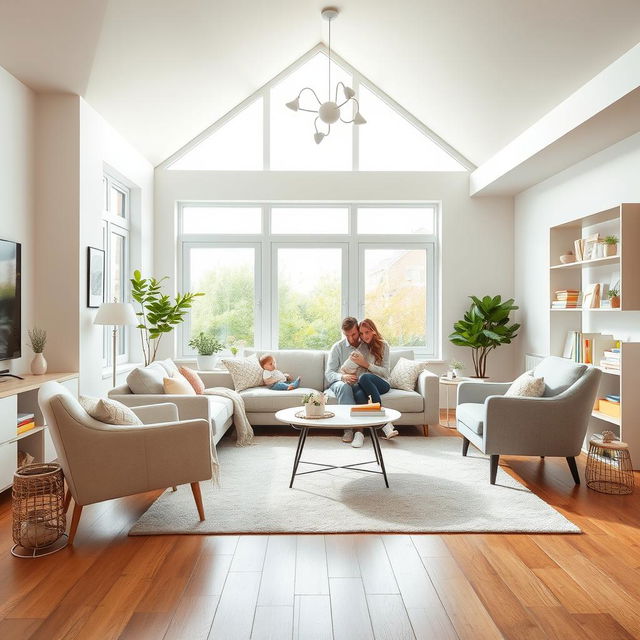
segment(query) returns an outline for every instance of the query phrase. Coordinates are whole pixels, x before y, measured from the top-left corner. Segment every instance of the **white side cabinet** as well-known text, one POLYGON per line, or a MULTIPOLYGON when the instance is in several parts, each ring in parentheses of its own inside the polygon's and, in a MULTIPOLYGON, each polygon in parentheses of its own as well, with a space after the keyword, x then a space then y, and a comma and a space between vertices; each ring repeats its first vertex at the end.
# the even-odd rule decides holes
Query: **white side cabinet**
POLYGON ((37 402, 38 391, 41 385, 49 381, 58 381, 70 390, 74 396, 78 396, 78 373, 50 373, 42 375, 24 375, 24 380, 10 379, 0 383, 0 492, 4 491, 12 486, 14 473, 17 469, 18 451, 25 451, 34 457, 35 462, 49 462, 56 459, 55 449, 37 402), (35 416, 36 428, 17 436, 17 413, 33 413, 35 416))

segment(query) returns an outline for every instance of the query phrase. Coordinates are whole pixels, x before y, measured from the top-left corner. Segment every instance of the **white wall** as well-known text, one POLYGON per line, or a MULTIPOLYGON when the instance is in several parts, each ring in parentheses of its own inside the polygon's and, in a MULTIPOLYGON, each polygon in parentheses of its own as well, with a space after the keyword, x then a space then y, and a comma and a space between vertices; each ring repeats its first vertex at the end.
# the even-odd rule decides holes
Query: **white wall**
MULTIPOLYGON (((519 363, 523 363, 524 353, 548 354, 549 337, 548 306, 549 228, 578 217, 601 211, 624 202, 640 202, 640 132, 523 192, 515 197, 515 284, 516 296, 522 307, 521 317, 524 325, 519 346, 519 363)), ((591 314, 589 330, 610 332, 636 341, 640 340, 640 312, 626 312, 622 314, 591 314)))
MULTIPOLYGON (((37 143, 36 184, 37 256, 36 317, 40 325, 47 329, 50 339, 46 352, 50 371, 80 371, 80 393, 91 395, 103 394, 112 386, 110 370, 104 371, 102 365, 102 327, 93 325, 96 309, 87 308, 87 246, 102 247, 103 174, 106 167, 132 189, 131 210, 134 216, 130 238, 132 249, 131 264, 152 264, 152 243, 141 239, 153 237, 153 167, 114 130, 84 100, 74 95, 44 94, 37 97, 37 143)), ((133 359, 138 354, 133 340, 133 359)))
POLYGON ((34 325, 34 256, 36 252, 33 237, 34 203, 34 130, 35 94, 0 66, 0 203, 0 238, 20 242, 22 246, 22 358, 0 363, 0 369, 10 368, 12 373, 28 372, 32 354, 25 339, 27 330, 34 325))
MULTIPOLYGON (((469 177, 467 173, 271 172, 188 172, 157 169, 156 176, 155 277, 170 276, 172 285, 176 286, 177 257, 176 234, 176 202, 192 200, 244 201, 314 201, 323 200, 346 201, 442 201, 442 356, 445 361, 453 357, 467 361, 467 372, 472 371, 468 350, 451 345, 446 338, 469 304, 468 295, 500 294, 506 296, 514 295, 512 198, 486 198, 470 199, 469 194, 469 177)), ((489 375, 495 380, 512 379, 514 347, 503 347, 491 355, 489 361, 489 375)), ((163 356, 174 355, 168 339, 163 350, 163 356)), ((429 368, 439 373, 445 372, 446 365, 433 364, 429 368)))

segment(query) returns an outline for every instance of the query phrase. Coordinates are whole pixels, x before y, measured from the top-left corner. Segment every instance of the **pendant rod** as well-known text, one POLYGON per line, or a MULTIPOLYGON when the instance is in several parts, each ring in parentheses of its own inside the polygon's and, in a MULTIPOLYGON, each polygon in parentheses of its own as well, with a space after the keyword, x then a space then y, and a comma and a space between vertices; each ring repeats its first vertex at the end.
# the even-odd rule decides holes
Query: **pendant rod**
POLYGON ((329 54, 328 59, 329 57, 328 66, 329 64, 328 71, 328 101, 332 100, 331 99, 331 24, 332 20, 330 18, 328 22, 329 24, 329 54))

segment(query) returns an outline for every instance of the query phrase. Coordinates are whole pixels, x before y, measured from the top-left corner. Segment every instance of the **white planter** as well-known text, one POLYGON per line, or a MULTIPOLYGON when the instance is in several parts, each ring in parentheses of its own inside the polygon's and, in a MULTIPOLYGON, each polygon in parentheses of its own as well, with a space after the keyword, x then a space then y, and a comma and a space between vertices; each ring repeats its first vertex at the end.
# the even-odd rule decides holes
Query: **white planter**
POLYGON ((38 353, 34 355, 34 358, 31 363, 31 370, 32 374, 37 375, 42 375, 46 373, 47 369, 47 362, 42 353, 38 353))
POLYGON ((215 369, 217 364, 218 356, 216 355, 211 355, 205 356, 201 355, 197 355, 198 370, 202 371, 206 371, 215 369))
POLYGON ((305 415, 309 417, 314 417, 323 416, 325 412, 325 404, 320 405, 316 405, 311 403, 305 404, 305 415))

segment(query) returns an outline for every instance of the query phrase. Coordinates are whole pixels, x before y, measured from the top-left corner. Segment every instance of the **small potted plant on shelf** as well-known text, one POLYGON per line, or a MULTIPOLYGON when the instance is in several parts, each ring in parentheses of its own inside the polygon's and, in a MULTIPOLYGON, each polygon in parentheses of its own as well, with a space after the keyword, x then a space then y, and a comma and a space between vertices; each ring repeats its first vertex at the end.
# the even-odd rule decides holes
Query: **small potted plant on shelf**
POLYGON ((236 357, 239 352, 242 356, 242 351, 245 345, 245 340, 239 340, 233 336, 228 336, 227 341, 227 346, 231 353, 232 357, 236 357))
POLYGON ((323 393, 314 391, 303 396, 302 403, 305 409, 305 415, 308 417, 319 417, 324 415, 327 396, 323 393))
POLYGON ((611 308, 620 308, 621 301, 620 298, 620 292, 618 287, 612 287, 607 293, 610 300, 611 308))
POLYGON ((618 239, 616 235, 610 235, 605 237, 604 241, 605 247, 605 257, 608 257, 617 255, 617 249, 618 239))
POLYGON ((46 330, 35 327, 31 330, 28 330, 28 335, 32 350, 34 354, 34 358, 31 363, 31 372, 35 375, 42 375, 46 373, 47 369, 47 362, 43 354, 47 339, 47 334, 46 330))
POLYGON ((189 340, 188 345, 197 351, 197 361, 199 370, 210 370, 214 369, 218 358, 215 354, 219 353, 224 347, 214 336, 201 332, 189 340))

